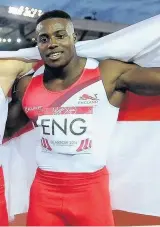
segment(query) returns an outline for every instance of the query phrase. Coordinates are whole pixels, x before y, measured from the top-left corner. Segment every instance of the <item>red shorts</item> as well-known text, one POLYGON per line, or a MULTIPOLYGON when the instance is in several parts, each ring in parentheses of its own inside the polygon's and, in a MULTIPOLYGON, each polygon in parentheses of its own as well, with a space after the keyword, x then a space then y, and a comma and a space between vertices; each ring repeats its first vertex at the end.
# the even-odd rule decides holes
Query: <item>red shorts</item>
POLYGON ((8 217, 6 203, 5 196, 5 192, 4 181, 3 170, 1 166, 0 168, 0 226, 8 226, 8 217))
POLYGON ((71 225, 78 226, 113 226, 114 224, 111 206, 110 202, 109 183, 109 175, 105 167, 102 169, 93 173, 61 173, 45 171, 38 169, 36 174, 35 179, 32 185, 30 195, 30 202, 28 215, 27 220, 27 226, 67 226, 71 225))

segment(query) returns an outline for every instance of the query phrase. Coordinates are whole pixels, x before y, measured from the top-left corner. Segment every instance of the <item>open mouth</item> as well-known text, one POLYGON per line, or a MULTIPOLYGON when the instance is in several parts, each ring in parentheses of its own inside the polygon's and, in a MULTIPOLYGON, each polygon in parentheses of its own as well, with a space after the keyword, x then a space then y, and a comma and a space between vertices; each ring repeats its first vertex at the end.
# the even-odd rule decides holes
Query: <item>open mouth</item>
POLYGON ((50 60, 56 60, 60 58, 62 53, 60 52, 54 52, 56 53, 49 54, 48 57, 50 60))

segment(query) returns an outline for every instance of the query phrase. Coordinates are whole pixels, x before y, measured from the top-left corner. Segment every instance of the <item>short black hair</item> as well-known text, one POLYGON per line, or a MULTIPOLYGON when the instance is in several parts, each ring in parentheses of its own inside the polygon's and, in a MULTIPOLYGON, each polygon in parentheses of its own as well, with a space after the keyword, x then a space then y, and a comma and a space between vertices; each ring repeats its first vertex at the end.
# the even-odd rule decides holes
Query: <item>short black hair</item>
POLYGON ((37 26, 41 21, 48 19, 55 18, 63 18, 69 20, 71 20, 71 16, 67 13, 65 11, 59 10, 54 10, 46 12, 39 17, 36 23, 37 26))

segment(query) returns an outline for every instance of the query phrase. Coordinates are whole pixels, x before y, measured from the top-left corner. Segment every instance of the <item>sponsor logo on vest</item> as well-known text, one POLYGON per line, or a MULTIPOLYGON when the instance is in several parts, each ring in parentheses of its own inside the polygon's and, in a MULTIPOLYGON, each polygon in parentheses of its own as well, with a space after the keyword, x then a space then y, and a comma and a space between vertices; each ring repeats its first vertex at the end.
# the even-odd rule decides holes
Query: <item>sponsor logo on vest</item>
POLYGON ((83 94, 79 99, 78 104, 94 104, 98 103, 99 98, 98 100, 97 95, 98 94, 94 94, 93 96, 91 96, 87 94, 83 94))
POLYGON ((55 130, 56 128, 60 130, 64 135, 67 135, 68 133, 68 131, 72 134, 76 136, 82 135, 86 132, 87 128, 87 127, 83 125, 87 122, 84 119, 80 118, 76 118, 69 123, 67 118, 64 118, 62 124, 60 124, 53 119, 41 119, 41 124, 44 136, 45 135, 55 135, 55 130), (76 127, 76 131, 75 128, 75 124, 78 123, 82 123, 82 126, 76 127), (51 132, 49 131, 50 127, 52 128, 51 132))
POLYGON ((37 111, 38 109, 38 111, 42 109, 44 107, 40 106, 34 106, 32 107, 24 107, 24 111, 27 113, 31 111, 37 111))

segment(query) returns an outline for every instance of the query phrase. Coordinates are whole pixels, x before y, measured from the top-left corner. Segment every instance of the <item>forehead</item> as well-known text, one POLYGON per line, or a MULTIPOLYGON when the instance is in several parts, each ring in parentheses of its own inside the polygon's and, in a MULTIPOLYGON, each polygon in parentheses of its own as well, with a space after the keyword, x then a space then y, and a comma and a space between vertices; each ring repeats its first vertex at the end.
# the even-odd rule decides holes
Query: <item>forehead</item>
POLYGON ((69 26, 69 25, 71 22, 66 19, 62 18, 50 18, 52 19, 47 19, 39 23, 36 28, 36 32, 39 33, 47 33, 54 32, 58 30, 67 30, 69 26))

